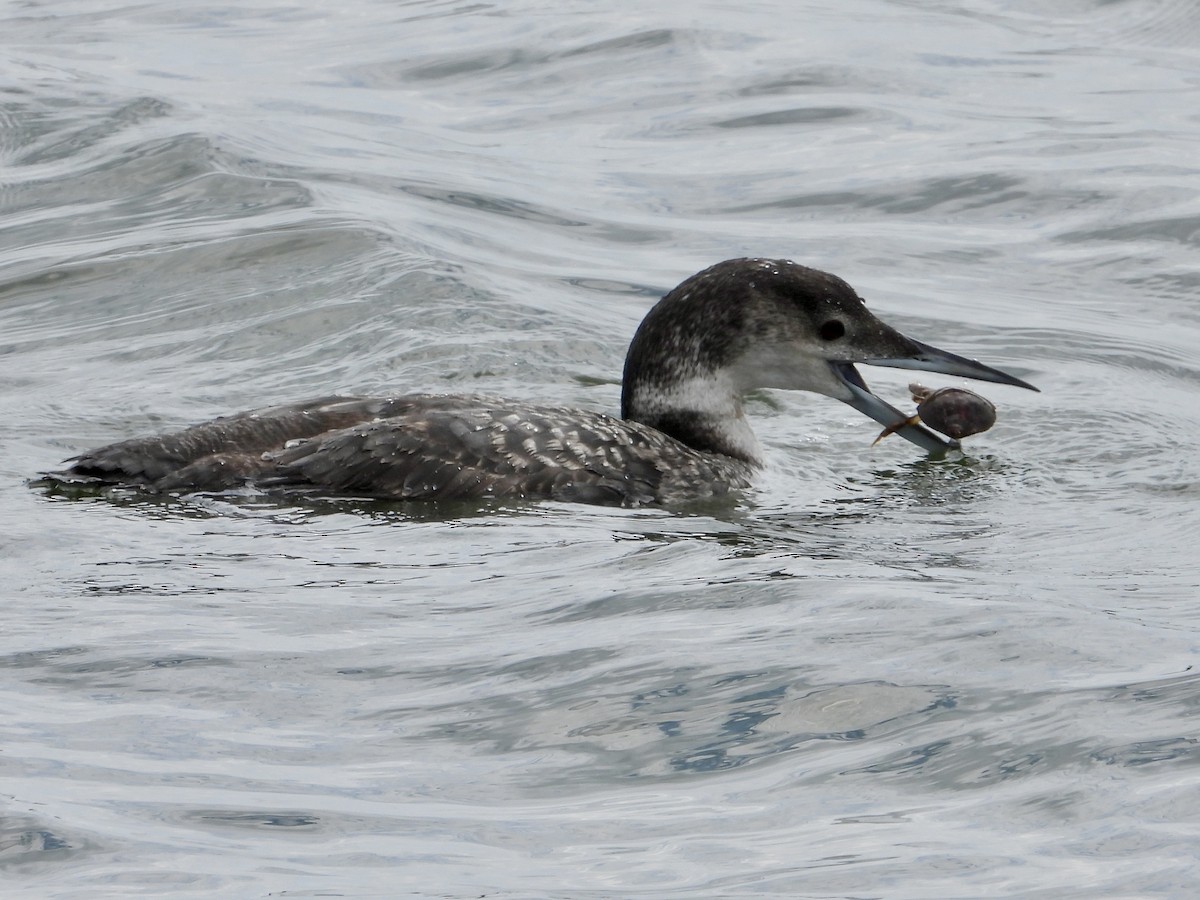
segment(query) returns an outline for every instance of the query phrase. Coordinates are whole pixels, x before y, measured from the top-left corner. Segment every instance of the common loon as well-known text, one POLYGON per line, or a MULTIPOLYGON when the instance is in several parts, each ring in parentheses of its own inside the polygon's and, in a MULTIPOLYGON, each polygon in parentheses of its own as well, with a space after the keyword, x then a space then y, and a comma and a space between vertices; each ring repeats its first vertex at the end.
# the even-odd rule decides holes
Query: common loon
POLYGON ((998 370, 906 337, 873 316, 852 288, 836 276, 786 260, 736 259, 719 263, 685 280, 653 306, 636 332, 625 360, 620 419, 602 413, 473 396, 408 395, 387 397, 329 396, 230 415, 168 434, 121 441, 73 457, 67 470, 47 475, 51 482, 132 485, 163 492, 219 491, 245 484, 315 488, 335 493, 400 499, 541 498, 635 506, 718 496, 749 485, 762 460, 760 446, 744 416, 743 394, 758 388, 808 390, 841 400, 927 451, 936 454, 958 445, 921 426, 870 392, 854 363, 924 370, 1037 390, 1032 385, 998 370))

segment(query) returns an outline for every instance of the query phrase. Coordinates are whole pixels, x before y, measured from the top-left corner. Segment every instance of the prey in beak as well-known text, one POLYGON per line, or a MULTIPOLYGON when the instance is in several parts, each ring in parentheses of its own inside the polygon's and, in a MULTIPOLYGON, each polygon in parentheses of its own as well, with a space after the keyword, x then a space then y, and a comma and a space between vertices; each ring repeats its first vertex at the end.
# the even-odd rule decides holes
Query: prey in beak
POLYGON ((887 342, 901 353, 859 359, 854 362, 842 360, 829 362, 834 374, 850 393, 849 397, 838 397, 844 402, 883 425, 888 432, 901 436, 932 454, 939 454, 960 447, 958 440, 944 437, 925 427, 872 393, 855 366, 855 362, 885 367, 919 370, 1014 386, 1037 391, 1035 386, 997 369, 906 337, 889 329, 887 342))

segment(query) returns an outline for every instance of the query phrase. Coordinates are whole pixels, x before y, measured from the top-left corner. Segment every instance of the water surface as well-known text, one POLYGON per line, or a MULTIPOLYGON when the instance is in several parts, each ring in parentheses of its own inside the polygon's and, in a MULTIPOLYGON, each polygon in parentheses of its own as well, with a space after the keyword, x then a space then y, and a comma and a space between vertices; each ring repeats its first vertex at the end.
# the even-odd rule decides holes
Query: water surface
MULTIPOLYGON (((1200 13, 1182 0, 905 2, 684 4, 385 2, 108 5, 82 1, 8 6, 0 15, 0 416, 0 597, 0 861, 6 888, 21 896, 964 897, 1188 896, 1200 875, 1198 610, 1200 251, 1200 13), (737 255, 786 256, 845 276, 880 315, 917 337, 1029 378, 1043 394, 988 387, 1001 419, 960 458, 929 462, 842 404, 811 396, 764 392, 750 406, 772 467, 735 505, 677 511, 599 509, 561 504, 423 506, 251 496, 69 499, 29 489, 26 479, 86 447, 259 404, 339 391, 476 391, 614 410, 625 344, 652 301, 694 270, 737 255)), ((867 372, 879 392, 903 402, 905 372, 867 372)))

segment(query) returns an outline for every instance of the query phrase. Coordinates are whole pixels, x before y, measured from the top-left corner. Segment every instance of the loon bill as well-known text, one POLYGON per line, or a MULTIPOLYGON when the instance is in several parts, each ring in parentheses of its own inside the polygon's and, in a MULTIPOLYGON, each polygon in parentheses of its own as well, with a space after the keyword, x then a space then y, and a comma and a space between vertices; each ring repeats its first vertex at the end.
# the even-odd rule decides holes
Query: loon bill
POLYGON ((652 308, 635 333, 624 366, 621 419, 601 413, 473 396, 408 395, 387 397, 329 396, 226 416, 173 433, 117 442, 68 459, 69 468, 45 476, 50 483, 136 486, 162 492, 220 491, 248 483, 398 499, 539 498, 631 505, 675 502, 721 495, 747 486, 762 463, 760 447, 743 413, 743 394, 761 388, 811 391, 841 400, 932 454, 958 446, 920 425, 869 391, 855 364, 917 369, 1038 390, 1015 376, 908 338, 875 317, 846 281, 788 260, 736 259, 719 263, 685 280, 652 308))

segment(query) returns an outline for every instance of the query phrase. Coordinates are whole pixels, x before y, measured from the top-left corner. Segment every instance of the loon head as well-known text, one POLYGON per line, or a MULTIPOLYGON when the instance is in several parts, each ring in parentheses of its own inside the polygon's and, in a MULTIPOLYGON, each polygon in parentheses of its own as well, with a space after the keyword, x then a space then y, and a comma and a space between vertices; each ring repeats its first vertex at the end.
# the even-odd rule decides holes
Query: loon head
POLYGON ((841 400, 929 452, 942 452, 958 445, 920 425, 869 391, 855 363, 922 370, 1038 390, 1027 382, 980 363, 908 338, 873 315, 852 288, 839 277, 786 260, 736 259, 719 263, 685 280, 651 309, 635 334, 625 361, 621 415, 656 428, 698 449, 712 450, 757 464, 761 460, 757 442, 742 414, 742 395, 757 388, 808 390, 841 400))

